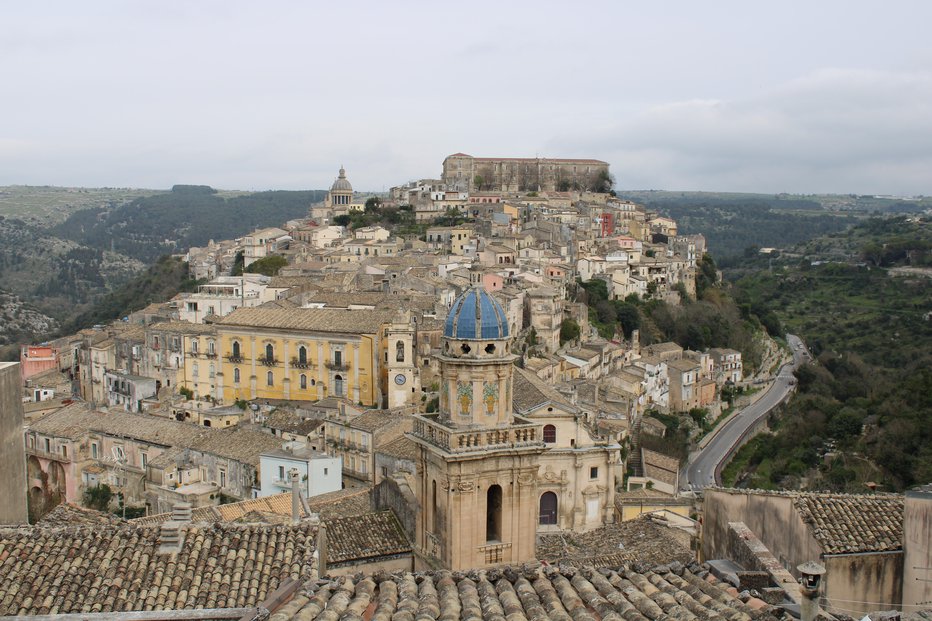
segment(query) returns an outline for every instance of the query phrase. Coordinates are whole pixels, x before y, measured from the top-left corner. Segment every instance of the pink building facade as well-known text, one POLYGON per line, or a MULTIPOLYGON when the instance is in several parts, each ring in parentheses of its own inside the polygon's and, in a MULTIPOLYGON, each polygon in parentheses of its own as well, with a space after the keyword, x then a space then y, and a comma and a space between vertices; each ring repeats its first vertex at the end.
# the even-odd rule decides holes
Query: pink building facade
POLYGON ((55 348, 48 346, 31 346, 24 346, 21 350, 21 366, 23 379, 24 381, 33 376, 51 369, 59 369, 59 351, 55 348))

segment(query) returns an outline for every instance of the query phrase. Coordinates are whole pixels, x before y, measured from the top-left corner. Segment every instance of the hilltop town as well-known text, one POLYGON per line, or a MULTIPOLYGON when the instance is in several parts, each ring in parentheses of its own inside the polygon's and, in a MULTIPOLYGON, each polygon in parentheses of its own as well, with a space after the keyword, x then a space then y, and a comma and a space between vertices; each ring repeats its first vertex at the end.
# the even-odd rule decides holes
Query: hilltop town
POLYGON ((718 280, 702 234, 681 235, 675 221, 615 195, 608 163, 595 159, 483 158, 457 153, 443 160, 441 176, 401 184, 382 194, 359 194, 343 166, 322 202, 308 205, 308 216, 180 253, 198 287, 104 325, 22 348, 20 364, 0 366, 4 447, 4 492, 12 501, 0 514, 0 533, 0 576, 19 585, 0 598, 0 614, 21 615, 200 609, 221 616, 191 618, 275 618, 558 618, 805 618, 817 589, 797 584, 804 562, 818 560, 827 572, 822 606, 839 617, 892 608, 919 614, 932 598, 927 573, 932 554, 927 528, 932 510, 932 490, 862 495, 686 489, 684 449, 774 383, 789 354, 761 332, 750 353, 722 345, 692 349, 626 324, 623 308, 639 302, 678 307, 718 280), (882 578, 864 582, 867 570, 882 578))

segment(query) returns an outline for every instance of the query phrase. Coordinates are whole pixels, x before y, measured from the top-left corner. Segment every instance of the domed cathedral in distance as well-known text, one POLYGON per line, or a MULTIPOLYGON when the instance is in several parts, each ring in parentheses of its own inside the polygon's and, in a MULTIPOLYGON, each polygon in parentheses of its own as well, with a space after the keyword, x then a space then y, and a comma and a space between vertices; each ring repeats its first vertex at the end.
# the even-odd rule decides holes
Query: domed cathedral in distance
POLYGON ((341 165, 338 176, 335 180, 323 201, 310 206, 308 216, 319 223, 325 223, 335 216, 347 214, 352 209, 354 194, 352 185, 346 176, 345 168, 341 165))
POLYGON ((510 350, 512 341, 504 308, 479 284, 469 289, 454 301, 446 320, 439 359, 441 370, 439 413, 416 415, 411 436, 418 448, 416 483, 419 502, 416 545, 422 566, 441 566, 455 570, 509 563, 520 563, 534 558, 537 514, 537 477, 540 456, 544 449, 541 425, 514 415, 512 407, 513 363, 516 357, 510 350))
POLYGON ((331 207, 336 206, 349 206, 353 201, 353 189, 351 184, 346 177, 346 170, 341 166, 338 177, 333 183, 326 199, 327 204, 331 207))

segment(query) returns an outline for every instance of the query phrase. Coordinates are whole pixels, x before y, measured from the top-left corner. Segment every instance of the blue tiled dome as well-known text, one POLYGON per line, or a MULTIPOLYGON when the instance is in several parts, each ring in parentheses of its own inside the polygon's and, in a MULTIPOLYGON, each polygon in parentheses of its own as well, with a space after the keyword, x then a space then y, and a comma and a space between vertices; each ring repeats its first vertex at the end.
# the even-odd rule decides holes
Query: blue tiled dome
POLYGON ((505 313, 501 305, 479 285, 470 289, 455 300, 447 318, 444 331, 445 337, 459 339, 499 339, 508 337, 508 325, 505 313))

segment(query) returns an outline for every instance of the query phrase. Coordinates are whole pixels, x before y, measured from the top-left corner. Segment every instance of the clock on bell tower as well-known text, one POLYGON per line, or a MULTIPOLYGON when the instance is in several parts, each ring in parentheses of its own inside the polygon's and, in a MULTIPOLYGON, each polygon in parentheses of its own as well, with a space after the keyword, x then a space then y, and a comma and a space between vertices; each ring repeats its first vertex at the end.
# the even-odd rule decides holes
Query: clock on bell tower
POLYGON ((384 348, 386 357, 385 364, 388 382, 387 392, 388 396, 387 407, 392 408, 408 405, 416 405, 420 397, 420 386, 419 375, 415 360, 416 326, 408 312, 400 312, 386 331, 386 344, 384 348))

